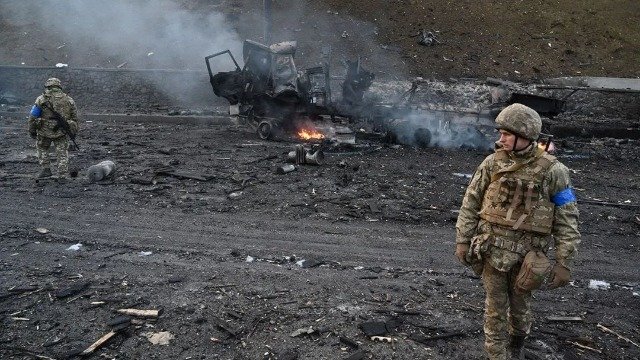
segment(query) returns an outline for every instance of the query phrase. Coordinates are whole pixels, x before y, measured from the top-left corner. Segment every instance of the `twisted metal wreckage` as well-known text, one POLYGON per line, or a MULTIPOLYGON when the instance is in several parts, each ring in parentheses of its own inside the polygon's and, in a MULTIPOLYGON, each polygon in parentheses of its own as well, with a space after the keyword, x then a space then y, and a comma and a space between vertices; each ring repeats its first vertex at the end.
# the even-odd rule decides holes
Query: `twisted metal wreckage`
POLYGON ((233 55, 228 49, 205 57, 210 82, 215 94, 228 100, 231 106, 230 113, 238 116, 255 128, 259 137, 263 139, 270 139, 282 132, 297 133, 308 129, 308 124, 321 121, 328 117, 335 123, 346 123, 353 114, 348 110, 361 105, 364 93, 372 83, 374 75, 360 66, 360 61, 347 62, 348 69, 346 78, 342 84, 342 97, 339 103, 333 100, 330 82, 329 60, 325 61, 321 65, 303 70, 297 70, 294 60, 297 44, 294 40, 266 46, 250 40, 245 40, 243 48, 244 67, 240 67, 233 55), (235 65, 236 70, 214 74, 211 70, 211 59, 227 53, 235 65))
MULTIPOLYGON (((417 78, 399 100, 393 103, 365 102, 364 95, 370 88, 375 77, 373 73, 364 69, 359 58, 355 61, 345 61, 346 75, 341 85, 341 97, 334 96, 331 88, 330 49, 324 47, 321 65, 302 70, 297 68, 294 61, 297 45, 296 41, 281 42, 268 46, 246 39, 243 45, 243 64, 242 68, 229 49, 205 57, 210 82, 215 95, 227 99, 230 105, 230 114, 236 116, 254 129, 261 139, 273 139, 288 135, 304 140, 324 140, 328 134, 335 138, 336 133, 350 133, 354 142, 355 137, 347 125, 363 121, 370 123, 373 130, 380 133, 393 142, 422 146, 466 146, 476 148, 490 148, 491 140, 486 135, 486 130, 493 127, 493 120, 499 109, 489 109, 485 112, 475 112, 416 109, 414 97, 419 88, 426 83, 417 78), (228 55, 235 66, 234 70, 213 74, 211 60, 221 55, 228 55)), ((505 106, 514 102, 523 103, 539 111, 542 115, 555 116, 563 111, 564 101, 532 94, 510 93, 510 97, 498 105, 505 106)))

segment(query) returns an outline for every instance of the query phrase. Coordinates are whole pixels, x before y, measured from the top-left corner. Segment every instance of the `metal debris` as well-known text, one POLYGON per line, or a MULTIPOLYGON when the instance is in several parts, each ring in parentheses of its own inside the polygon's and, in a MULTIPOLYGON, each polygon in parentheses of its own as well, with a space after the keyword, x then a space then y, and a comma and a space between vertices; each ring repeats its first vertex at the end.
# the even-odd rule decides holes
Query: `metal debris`
POLYGON ((419 36, 418 44, 426 46, 433 46, 440 43, 440 42, 436 37, 436 35, 432 32, 425 29, 421 30, 418 36, 419 36))

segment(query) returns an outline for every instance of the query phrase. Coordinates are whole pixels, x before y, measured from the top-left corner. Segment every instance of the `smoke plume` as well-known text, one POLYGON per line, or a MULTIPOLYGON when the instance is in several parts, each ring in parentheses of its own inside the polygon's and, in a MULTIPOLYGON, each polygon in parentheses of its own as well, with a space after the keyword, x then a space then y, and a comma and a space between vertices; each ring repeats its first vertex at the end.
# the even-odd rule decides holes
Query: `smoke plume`
POLYGON ((225 22, 224 16, 217 12, 199 14, 182 9, 175 2, 164 0, 140 0, 136 1, 116 0, 107 1, 89 0, 11 0, 0 2, 0 9, 4 19, 14 25, 28 25, 33 37, 33 55, 38 56, 37 47, 60 48, 56 58, 49 54, 53 65, 57 62, 65 62, 60 56, 69 59, 71 67, 91 66, 104 67, 115 67, 126 62, 127 68, 150 68, 203 70, 204 56, 220 50, 230 49, 237 54, 242 42, 237 35, 225 22), (43 41, 56 43, 44 45, 43 41))
POLYGON ((426 110, 412 110, 412 111, 386 123, 386 127, 393 140, 402 144, 421 147, 466 148, 488 150, 492 148, 492 141, 475 126, 473 126, 475 114, 467 114, 448 111, 426 110))

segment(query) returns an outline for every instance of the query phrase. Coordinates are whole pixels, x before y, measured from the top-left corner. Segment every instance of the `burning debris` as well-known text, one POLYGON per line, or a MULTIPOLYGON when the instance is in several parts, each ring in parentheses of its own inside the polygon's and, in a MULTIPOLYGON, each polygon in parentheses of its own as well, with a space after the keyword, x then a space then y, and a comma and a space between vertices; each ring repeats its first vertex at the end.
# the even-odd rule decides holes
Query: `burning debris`
POLYGON ((245 40, 243 50, 244 67, 240 66, 231 52, 227 50, 210 55, 205 58, 211 84, 215 94, 228 100, 231 106, 230 114, 238 116, 254 128, 261 139, 272 139, 288 134, 296 134, 301 140, 320 140, 328 136, 307 125, 325 122, 329 120, 333 123, 347 123, 351 114, 345 111, 349 107, 357 107, 362 101, 364 93, 372 83, 374 75, 361 67, 359 60, 347 63, 347 76, 342 86, 345 107, 333 101, 330 83, 330 74, 329 59, 324 59, 322 65, 304 70, 297 70, 294 60, 297 45, 295 41, 282 42, 268 46, 249 40, 245 40), (211 59, 228 53, 236 67, 234 71, 213 74, 211 68, 211 59))
MULTIPOLYGON (((230 114, 237 116, 253 128, 261 139, 287 139, 295 141, 314 142, 326 141, 355 143, 355 134, 345 125, 373 119, 376 129, 387 134, 387 139, 402 144, 424 147, 452 147, 489 148, 491 143, 476 127, 481 122, 477 113, 474 119, 464 119, 469 115, 438 112, 426 112, 412 109, 410 103, 418 85, 414 82, 404 98, 389 108, 384 104, 364 102, 364 94, 372 84, 375 76, 363 68, 359 59, 355 61, 345 61, 346 76, 342 86, 342 97, 339 102, 333 100, 330 84, 329 61, 325 59, 323 65, 305 70, 298 70, 293 60, 297 45, 295 40, 266 46, 250 40, 245 40, 243 52, 244 67, 240 66, 231 52, 227 50, 210 55, 205 58, 214 94, 228 100, 230 104, 230 114), (232 71, 212 74, 211 59, 224 54, 229 55, 237 68, 232 71)), ((490 125, 492 119, 484 119, 490 125)))

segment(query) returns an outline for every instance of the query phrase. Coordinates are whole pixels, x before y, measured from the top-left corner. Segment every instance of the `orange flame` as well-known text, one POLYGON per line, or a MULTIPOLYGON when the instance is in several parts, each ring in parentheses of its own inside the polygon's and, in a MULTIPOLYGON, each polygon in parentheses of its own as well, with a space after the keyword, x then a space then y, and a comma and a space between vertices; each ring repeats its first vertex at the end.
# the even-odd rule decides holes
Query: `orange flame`
POLYGON ((317 131, 313 130, 301 129, 297 134, 300 138, 305 140, 316 139, 324 139, 325 135, 317 131))

